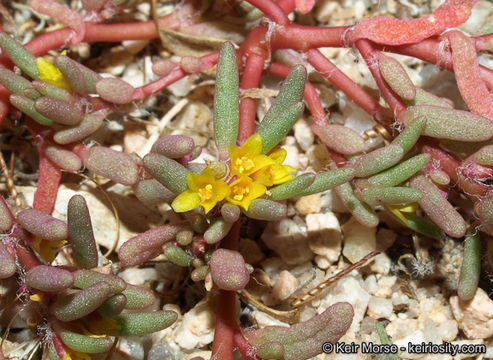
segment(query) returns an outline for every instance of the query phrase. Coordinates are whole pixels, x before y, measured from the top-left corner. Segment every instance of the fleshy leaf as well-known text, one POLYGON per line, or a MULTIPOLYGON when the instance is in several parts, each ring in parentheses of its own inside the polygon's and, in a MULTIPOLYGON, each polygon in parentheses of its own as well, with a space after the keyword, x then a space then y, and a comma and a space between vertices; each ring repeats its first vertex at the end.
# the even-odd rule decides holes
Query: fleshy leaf
POLYGON ((272 200, 266 199, 254 199, 248 209, 244 212, 247 217, 254 219, 268 221, 278 221, 286 217, 288 209, 286 205, 272 200))
POLYGON ((79 106, 72 104, 60 99, 49 97, 44 96, 34 101, 34 107, 37 112, 46 117, 58 123, 63 125, 67 125, 71 126, 76 125, 82 121, 84 115, 79 106))
POLYGON ((427 119, 423 135, 441 139, 447 139, 451 140, 475 142, 489 140, 493 135, 493 123, 488 119, 470 112, 440 107, 423 105, 424 106, 414 106, 407 108, 404 117, 405 124, 408 125, 413 121, 419 118, 427 119))
POLYGON ((49 126, 53 125, 53 120, 50 119, 37 112, 34 106, 34 101, 22 95, 12 94, 9 98, 12 105, 23 112, 34 120, 40 124, 44 125, 49 126))
POLYGON ((413 175, 424 167, 430 160, 431 156, 428 154, 420 154, 409 159, 391 168, 371 177, 368 179, 369 183, 373 186, 384 187, 392 187, 402 183, 408 179, 413 175))
POLYGON ((230 42, 225 42, 221 49, 217 67, 217 72, 215 93, 214 100, 214 131, 216 144, 220 152, 225 152, 228 146, 232 146, 236 144, 236 139, 238 134, 239 120, 239 84, 238 69, 234 47, 230 42))
POLYGON ((432 183, 428 178, 420 175, 411 180, 410 185, 413 188, 419 190, 423 193, 423 197, 419 201, 419 205, 430 218, 436 224, 450 236, 458 238, 464 236, 466 229, 466 225, 464 220, 460 214, 455 209, 444 197, 437 186, 432 183))
POLYGON ((481 148, 474 156, 474 161, 478 163, 479 164, 489 166, 493 166, 493 145, 489 145, 481 148))
POLYGON ((404 152, 403 148, 399 145, 392 144, 378 149, 377 149, 367 154, 359 156, 354 164, 355 176, 360 177, 366 177, 380 172, 389 168, 398 163, 403 156, 404 152))
POLYGON ((100 75, 90 69, 66 56, 58 56, 55 60, 56 65, 61 71, 69 83, 73 90, 81 94, 96 93, 96 83, 101 79, 102 79, 100 75))
POLYGON ((418 201, 422 197, 422 193, 420 191, 406 187, 372 187, 364 190, 361 195, 362 199, 367 203, 371 205, 375 205, 379 203, 390 204, 404 204, 418 201))
POLYGON ((316 175, 312 173, 307 173, 299 176, 285 183, 269 189, 268 191, 270 200, 284 200, 295 196, 300 193, 314 182, 316 175))
POLYGON ((416 89, 403 66, 395 59, 391 57, 380 54, 378 61, 380 71, 383 77, 387 83, 397 95, 399 95, 402 99, 410 101, 414 99, 416 95, 416 89))
POLYGON ((365 140, 354 130, 342 125, 333 124, 321 125, 314 123, 312 127, 314 132, 326 146, 340 154, 347 155, 353 155, 362 152, 365 147, 365 140))
MULTIPOLYGON (((31 82, 30 82, 22 76, 18 75, 11 71, 3 67, 0 67, 0 83, 6 87, 10 92, 20 95, 24 95, 24 90, 31 87, 31 82)), ((41 96, 38 92, 38 97, 41 96)))
POLYGON ((463 261, 459 280, 458 293, 459 298, 464 302, 473 298, 477 288, 479 281, 481 270, 481 241, 479 233, 477 231, 473 234, 468 234, 465 239, 464 244, 464 250, 463 261))
POLYGON ((453 30, 445 34, 449 40, 452 53, 452 61, 454 72, 461 95, 471 111, 481 116, 488 118, 493 122, 493 97, 480 75, 480 69, 475 46, 473 40, 458 30, 453 30))
POLYGON ((67 322, 79 319, 89 314, 98 308, 108 297, 110 293, 110 285, 103 281, 101 281, 87 288, 71 294, 59 295, 59 298, 53 306, 53 313, 58 320, 67 322))
POLYGON ((222 218, 216 218, 209 227, 204 234, 204 240, 209 244, 215 244, 221 240, 227 235, 231 228, 232 224, 233 223, 229 222, 222 218))
POLYGON ((62 129, 55 133, 53 137, 54 141, 60 144, 67 144, 81 140, 92 134, 102 126, 105 115, 104 113, 95 113, 86 115, 80 123, 76 126, 62 129))
POLYGON ((98 250, 94 236, 92 226, 90 214, 85 199, 80 195, 75 195, 69 200, 67 212, 67 218, 69 235, 68 240, 72 248, 72 255, 77 265, 82 268, 88 269, 96 267, 98 264, 98 250))
POLYGON ((150 259, 159 255, 162 251, 161 247, 165 243, 173 239, 181 228, 180 226, 173 225, 165 225, 149 230, 134 237, 125 242, 121 247, 118 253, 118 256, 123 267, 134 266, 139 265, 150 259))
POLYGON ((126 288, 121 294, 126 297, 126 304, 125 309, 133 309, 131 310, 140 309, 144 309, 150 307, 156 301, 156 297, 152 291, 144 287, 132 285, 128 284, 126 288))
POLYGON ((354 169, 349 167, 337 169, 331 171, 323 172, 317 174, 312 184, 296 195, 297 196, 304 196, 325 191, 332 188, 351 180, 354 175, 354 169))
POLYGON ((136 335, 143 335, 161 330, 173 324, 177 318, 177 314, 173 311, 154 311, 156 312, 142 313, 132 313, 119 315, 116 319, 117 323, 120 328, 117 334, 121 336, 136 335))
POLYGON ((104 317, 108 318, 112 318, 120 314, 124 310, 127 303, 127 297, 122 294, 117 294, 112 296, 105 301, 98 309, 99 314, 104 317))
POLYGON ((351 184, 347 182, 335 188, 337 193, 350 213, 354 216, 357 221, 363 225, 369 227, 373 227, 377 226, 379 222, 377 214, 366 204, 360 201, 354 194, 351 184))
POLYGON ((182 157, 191 153, 195 145, 193 139, 188 136, 182 135, 168 135, 157 140, 152 146, 151 151, 162 155, 172 159, 177 159, 182 157))
POLYGON ((2 195, 0 195, 0 232, 5 232, 10 230, 13 224, 13 221, 11 213, 9 208, 2 195))
POLYGON ((296 324, 289 327, 275 326, 268 326, 264 328, 251 331, 245 331, 244 335, 249 343, 256 347, 261 347, 263 344, 276 342, 281 344, 284 348, 284 354, 283 359, 288 360, 302 360, 314 357, 322 352, 322 348, 321 343, 328 342, 334 343, 340 339, 350 327, 353 317, 353 308, 349 303, 343 302, 339 302, 329 307, 322 313, 314 317, 307 321, 296 324))
POLYGON ((4 32, 0 34, 0 46, 5 54, 23 71, 27 74, 34 79, 38 78, 40 73, 36 64, 36 58, 18 42, 4 32))
POLYGON ((0 279, 4 279, 8 278, 12 276, 16 273, 17 269, 14 258, 13 257, 9 252, 7 248, 4 243, 0 241, 0 279))
POLYGON ((146 205, 151 207, 165 202, 170 204, 176 196, 176 194, 167 188, 155 179, 149 179, 140 181, 135 185, 134 189, 134 193, 137 198, 146 205))
POLYGON ((39 265, 28 271, 26 275, 26 284, 35 289, 48 292, 59 292, 72 286, 74 282, 74 276, 70 271, 52 266, 43 265, 39 265))
POLYGON ((125 81, 119 78, 103 78, 96 83, 96 90, 99 95, 106 101, 116 104, 120 105, 128 103, 133 100, 133 95, 135 90, 134 87, 125 81))
POLYGON ((75 30, 74 36, 71 35, 70 44, 75 45, 82 41, 85 35, 85 24, 81 15, 76 11, 53 0, 31 0, 29 4, 36 12, 47 15, 60 21, 75 30))
POLYGON ((90 149, 89 154, 84 161, 84 163, 89 170, 99 175, 103 176, 116 182, 126 185, 132 185, 138 180, 138 168, 131 156, 125 153, 101 146, 95 146, 90 149))
POLYGON ((74 277, 74 287, 82 289, 85 289, 99 282, 104 282, 110 285, 110 296, 120 293, 126 288, 127 284, 122 279, 117 276, 109 274, 104 274, 96 271, 86 270, 78 270, 73 273, 74 277))
POLYGON ((51 241, 59 241, 67 239, 68 235, 68 229, 66 223, 43 212, 35 209, 27 209, 22 211, 17 215, 17 219, 24 229, 43 239, 51 241))
POLYGON ((235 291, 243 289, 247 284, 249 280, 249 275, 246 269, 246 265, 243 256, 238 252, 233 250, 223 249, 220 248, 214 251, 209 262, 213 281, 220 289, 224 290, 235 291))
POLYGON ((187 252, 180 247, 168 244, 164 248, 164 254, 170 262, 182 267, 187 267, 191 265, 194 258, 191 254, 187 252))
POLYGON ((61 341, 70 349, 78 352, 90 354, 95 353, 100 353, 108 351, 113 345, 113 340, 109 337, 93 337, 73 332, 62 328, 58 326, 55 329, 57 333, 60 337, 61 341))
POLYGON ((392 142, 392 144, 399 145, 404 149, 404 153, 406 153, 415 145, 422 133, 426 124, 426 120, 423 118, 418 118, 406 127, 392 142))
POLYGON ((187 190, 187 176, 189 172, 186 168, 177 162, 162 155, 154 153, 149 153, 144 157, 143 161, 146 168, 153 177, 167 188, 176 193, 181 194, 187 190))
POLYGON ((276 100, 263 119, 257 130, 262 137, 263 143, 262 153, 266 153, 279 143, 290 130, 301 115, 303 108, 302 102, 306 78, 306 70, 303 66, 299 65, 293 68, 289 73, 281 87, 279 94, 276 100))
POLYGON ((82 166, 82 161, 75 153, 57 145, 48 143, 44 146, 42 150, 48 159, 60 168, 70 172, 76 172, 80 170, 82 166))

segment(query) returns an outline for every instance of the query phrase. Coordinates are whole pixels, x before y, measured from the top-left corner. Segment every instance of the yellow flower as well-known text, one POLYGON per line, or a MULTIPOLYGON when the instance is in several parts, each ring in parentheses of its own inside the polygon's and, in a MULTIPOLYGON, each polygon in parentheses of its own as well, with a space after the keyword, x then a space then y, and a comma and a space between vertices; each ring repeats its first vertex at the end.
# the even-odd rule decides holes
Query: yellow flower
POLYGON ((240 176, 249 175, 265 167, 274 163, 272 159, 265 155, 261 155, 262 149, 262 139, 259 134, 255 134, 248 138, 240 148, 229 146, 228 149, 230 155, 231 165, 231 170, 234 175, 240 176))
POLYGON ((48 61, 41 57, 37 57, 36 60, 36 64, 40 72, 39 79, 61 88, 71 91, 71 87, 60 70, 54 65, 48 61))
POLYGON ((271 153, 268 157, 274 161, 273 165, 269 165, 252 174, 251 177, 257 182, 269 187, 275 185, 281 184, 286 182, 294 178, 290 174, 296 171, 293 167, 282 164, 285 159, 287 154, 286 150, 281 148, 271 153))
POLYGON ((410 226, 408 221, 404 215, 401 213, 415 213, 418 207, 418 203, 406 203, 408 204, 396 205, 388 205, 386 206, 388 210, 407 226, 409 227, 410 226))
POLYGON ((183 212, 191 210, 199 206, 203 207, 207 214, 217 203, 225 198, 229 192, 228 186, 224 181, 215 179, 211 169, 208 165, 200 175, 189 173, 187 177, 188 190, 178 195, 171 204, 172 208, 177 212, 183 212))
POLYGON ((267 188, 263 185, 255 182, 250 178, 246 176, 242 176, 232 183, 230 185, 230 193, 226 196, 226 200, 231 203, 242 207, 247 211, 252 201, 266 193, 267 188))
POLYGON ((67 240, 57 241, 48 241, 43 239, 39 237, 35 237, 33 242, 31 246, 40 256, 44 260, 48 263, 51 263, 55 257, 59 247, 67 243, 67 240))

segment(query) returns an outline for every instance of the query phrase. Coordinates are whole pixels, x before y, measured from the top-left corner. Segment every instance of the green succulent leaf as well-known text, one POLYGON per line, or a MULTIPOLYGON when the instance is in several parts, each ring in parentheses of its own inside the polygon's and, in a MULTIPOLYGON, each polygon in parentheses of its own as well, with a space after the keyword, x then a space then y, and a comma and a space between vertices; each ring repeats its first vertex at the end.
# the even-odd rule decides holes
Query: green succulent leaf
POLYGON ((219 149, 227 150, 227 146, 234 146, 238 135, 239 119, 239 83, 238 70, 235 51, 231 42, 225 42, 221 49, 217 67, 217 71, 216 86, 214 100, 214 130, 216 143, 219 149))

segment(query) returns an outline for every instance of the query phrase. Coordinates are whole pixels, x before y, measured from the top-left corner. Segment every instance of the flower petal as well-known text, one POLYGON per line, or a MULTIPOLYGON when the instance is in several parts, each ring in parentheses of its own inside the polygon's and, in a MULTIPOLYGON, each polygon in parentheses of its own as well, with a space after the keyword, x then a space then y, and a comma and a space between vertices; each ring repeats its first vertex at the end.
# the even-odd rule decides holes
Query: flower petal
POLYGON ((229 186, 223 181, 219 180, 215 182, 214 187, 215 194, 216 194, 215 198, 216 202, 222 201, 225 197, 229 194, 230 190, 229 186))
POLYGON ((186 191, 178 195, 174 200, 171 205, 175 212, 185 212, 194 209, 200 205, 200 197, 198 193, 190 190, 186 190, 186 191))
POLYGON ((240 148, 241 154, 250 155, 257 155, 261 154, 262 148, 262 137, 258 134, 254 134, 248 138, 240 148))

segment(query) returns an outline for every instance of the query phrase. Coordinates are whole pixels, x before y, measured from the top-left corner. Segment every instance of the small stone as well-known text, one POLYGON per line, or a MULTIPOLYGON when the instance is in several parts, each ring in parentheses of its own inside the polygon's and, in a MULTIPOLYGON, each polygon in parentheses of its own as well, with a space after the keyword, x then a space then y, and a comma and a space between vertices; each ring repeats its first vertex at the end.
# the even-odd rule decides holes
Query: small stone
POLYGON ((331 264, 331 263, 326 257, 318 255, 316 255, 314 259, 315 262, 318 268, 325 270, 329 268, 331 264))
POLYGON ((397 235, 393 230, 387 229, 382 227, 378 230, 376 235, 377 249, 378 250, 382 252, 386 251, 390 246, 392 246, 395 241, 397 237, 397 235))
POLYGON ((313 195, 304 196, 298 199, 295 205, 295 207, 299 215, 304 215, 311 214, 320 213, 321 209, 321 198, 319 194, 311 194, 313 195))
POLYGON ((328 213, 314 214, 307 215, 305 220, 307 225, 309 240, 309 247, 315 254, 323 256, 333 263, 338 260, 341 250, 341 229, 337 218, 334 213, 330 212, 326 212, 328 213))
POLYGON ((458 334, 458 326, 457 321, 453 320, 446 320, 437 327, 437 330, 439 334, 443 341, 447 341, 448 342, 455 340, 458 334))
POLYGON ((462 329, 467 337, 477 339, 483 339, 493 336, 493 301, 490 299, 485 291, 478 287, 476 292, 472 300, 465 302, 459 300, 458 296, 453 296, 449 299, 453 314, 458 323, 459 328, 462 329))
POLYGON ((387 318, 391 316, 393 309, 392 300, 373 296, 370 300, 368 304, 368 315, 374 319, 387 318))
POLYGON ((344 243, 343 254, 352 264, 360 260, 369 253, 376 250, 376 228, 370 228, 361 224, 353 217, 341 227, 344 235, 344 243))
POLYGON ((377 292, 379 287, 378 286, 376 276, 372 274, 367 277, 364 282, 364 287, 366 291, 373 295, 374 294, 377 292))
POLYGON ((396 276, 382 276, 378 282, 379 287, 378 291, 375 294, 375 296, 382 297, 389 297, 393 292, 392 288, 396 282, 397 278, 396 276))
POLYGON ((204 347, 206 345, 211 343, 214 335, 215 313, 213 306, 205 300, 200 302, 183 316, 180 326, 175 331, 175 341, 180 347, 186 350, 191 350, 204 347))
POLYGON ((418 320, 421 326, 424 325, 427 320, 430 319, 438 326, 448 320, 452 320, 452 314, 450 308, 444 304, 439 299, 431 297, 427 297, 422 299, 419 304, 418 316, 418 320))
POLYGON ((272 290, 272 295, 276 298, 282 301, 290 297, 296 290, 298 286, 297 280, 288 270, 283 270, 279 275, 279 277, 274 286, 272 290))
POLYGON ((389 273, 391 265, 391 261, 389 257, 384 253, 380 253, 373 258, 373 260, 369 266, 371 271, 385 275, 389 273))
POLYGON ((334 284, 327 296, 320 300, 320 305, 317 310, 320 313, 333 304, 340 301, 348 301, 353 307, 354 315, 352 323, 350 328, 346 334, 345 337, 351 338, 353 336, 359 331, 360 323, 364 316, 371 296, 361 287, 358 280, 353 277, 345 277, 334 284))
POLYGON ((295 124, 293 128, 294 130, 294 134, 295 138, 302 150, 306 151, 313 144, 314 140, 314 135, 310 127, 303 119, 299 119, 295 124))
MULTIPOLYGON (((422 342, 427 343, 425 336, 422 330, 417 330, 412 333, 404 338, 398 339, 393 338, 393 343, 400 347, 408 348, 408 343, 415 344, 421 344, 422 342)), ((411 354, 405 351, 400 355, 401 358, 408 359, 418 359, 423 358, 423 354, 411 354)))
POLYGON ((290 219, 284 219, 278 222, 269 222, 261 238, 268 248, 275 252, 288 264, 299 264, 312 259, 313 258, 313 254, 308 245, 306 239, 306 229, 304 232, 300 224, 290 219))
POLYGON ((415 319, 404 319, 398 318, 393 321, 387 325, 386 330, 387 334, 394 340, 405 338, 411 334, 419 328, 419 322, 415 319))

